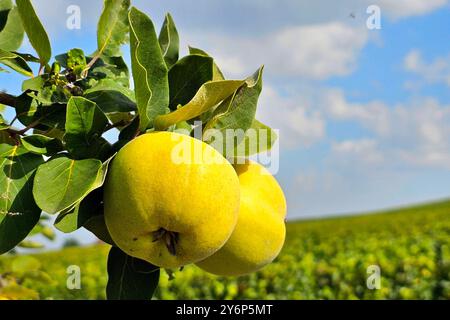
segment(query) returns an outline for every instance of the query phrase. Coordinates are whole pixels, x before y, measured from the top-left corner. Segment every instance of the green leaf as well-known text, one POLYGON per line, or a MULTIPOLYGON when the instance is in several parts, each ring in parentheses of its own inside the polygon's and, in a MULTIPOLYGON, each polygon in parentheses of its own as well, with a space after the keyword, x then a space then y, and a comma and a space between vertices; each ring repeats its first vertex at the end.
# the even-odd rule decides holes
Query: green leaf
MULTIPOLYGON (((21 46, 24 36, 24 31, 21 20, 19 14, 18 9, 15 7, 10 10, 4 10, 0 11, 0 16, 4 14, 6 19, 3 27, 0 26, 0 46, 3 50, 12 51, 17 50, 21 46)), ((0 25, 2 20, 1 16, 0 18, 0 25)))
POLYGON ((48 36, 35 11, 30 1, 31 0, 16 0, 16 3, 22 23, 31 44, 36 51, 40 59, 41 65, 46 65, 50 61, 51 55, 51 49, 50 42, 48 36))
POLYGON ((14 51, 13 53, 17 54, 19 56, 26 61, 29 62, 40 63, 39 58, 36 57, 31 54, 25 53, 21 53, 14 51))
MULTIPOLYGON (((214 61, 213 68, 213 79, 214 81, 225 80, 225 78, 222 72, 215 62, 214 61)), ((189 45, 189 53, 191 54, 202 55, 207 57, 211 56, 209 54, 202 50, 197 48, 191 47, 189 45)))
MULTIPOLYGON (((89 71, 88 75, 88 79, 91 83, 91 87, 95 86, 96 82, 102 79, 110 79, 123 86, 129 89, 129 71, 127 66, 125 62, 122 57, 111 57, 103 56, 96 61, 89 71)), ((88 63, 91 58, 88 58, 88 63)))
POLYGON ((75 203, 67 210, 60 213, 55 222, 56 228, 65 233, 70 233, 84 226, 87 221, 94 216, 99 215, 103 215, 103 190, 100 188, 103 186, 110 163, 113 157, 112 157, 103 163, 97 175, 97 180, 91 185, 90 193, 75 203))
POLYGON ((0 147, 0 248, 0 255, 12 249, 22 241, 31 231, 38 222, 41 211, 34 201, 32 193, 33 176, 36 168, 43 162, 42 156, 32 154, 22 147, 1 144, 0 147))
POLYGON ((28 79, 24 80, 22 83, 22 91, 32 90, 33 91, 41 91, 45 84, 48 79, 48 75, 44 74, 46 75, 41 75, 28 79))
POLYGON ((43 129, 42 126, 44 126, 44 130, 51 128, 55 128, 64 129, 66 112, 66 106, 62 104, 56 104, 42 105, 35 100, 33 95, 27 91, 16 98, 16 111, 19 121, 26 126, 38 122, 40 126, 36 129, 43 129))
POLYGON ((121 56, 121 52, 120 47, 127 42, 128 38, 127 37, 129 28, 127 16, 130 5, 130 0, 104 0, 104 7, 98 23, 97 32, 97 47, 98 45, 97 53, 99 56, 103 54, 107 56, 121 56))
MULTIPOLYGON (((98 195, 99 190, 95 190, 90 193, 71 210, 59 214, 55 221, 55 227, 59 230, 65 233, 70 233, 75 231, 84 226, 87 220, 88 220, 95 215, 99 214, 103 214, 103 208, 102 203, 102 199, 98 195)), ((101 191, 99 195, 102 195, 101 191)))
POLYGON ((95 86, 85 91, 85 97, 90 100, 96 103, 101 110, 105 113, 126 112, 136 111, 136 104, 134 101, 134 92, 118 83, 112 79, 101 79, 95 86))
POLYGON ((46 155, 51 156, 63 150, 62 143, 57 139, 38 134, 34 134, 20 138, 23 147, 32 153, 46 155))
POLYGON ((137 117, 135 117, 130 124, 122 129, 119 135, 119 140, 122 140, 129 141, 136 137, 139 129, 139 118, 137 117))
POLYGON ((104 139, 100 139, 108 123, 107 117, 95 103, 82 97, 72 97, 67 104, 67 109, 64 141, 65 141, 67 150, 74 156, 78 158, 88 158, 94 155, 98 152, 98 148, 104 143, 104 139))
POLYGON ((44 211, 50 214, 55 214, 71 207, 84 198, 98 185, 99 176, 103 174, 101 161, 95 159, 75 160, 68 158, 64 156, 60 156, 49 161, 38 168, 34 181, 33 192, 34 198, 39 207, 44 211))
POLYGON ((235 91, 245 83, 245 81, 233 80, 223 80, 221 81, 213 81, 205 83, 199 90, 192 100, 187 104, 173 112, 169 114, 158 116, 155 120, 155 129, 159 130, 163 130, 182 121, 190 120, 202 114, 218 104, 218 103, 232 95, 235 91))
POLYGON ((0 31, 2 31, 7 21, 7 17, 9 12, 13 7, 13 5, 12 0, 0 0, 0 31))
POLYGON ((104 242, 111 245, 115 245, 113 240, 110 235, 106 225, 104 216, 103 214, 101 215, 95 215, 90 218, 85 222, 83 227, 92 233, 99 239, 104 242))
POLYGON ((27 64, 25 60, 19 56, 17 54, 0 49, 0 63, 5 65, 9 67, 15 71, 29 77, 33 77, 33 73, 31 69, 27 64))
POLYGON ((70 233, 75 231, 82 227, 93 233, 98 238, 108 244, 115 245, 107 229, 104 218, 103 209, 104 211, 103 202, 103 189, 101 188, 92 192, 85 198, 70 212, 62 212, 57 218, 55 222, 55 227, 59 230, 65 233, 70 233))
POLYGON ((244 138, 236 148, 234 152, 234 157, 246 157, 263 152, 267 151, 271 149, 278 138, 276 132, 269 127, 255 119, 252 124, 251 128, 245 134, 244 138))
POLYGON ((165 18, 163 25, 160 32, 159 39, 158 39, 164 59, 168 68, 169 68, 177 62, 179 57, 179 35, 177 29, 173 20, 172 16, 168 13, 165 18))
POLYGON ((10 9, 11 10, 13 8, 13 4, 11 0, 0 0, 0 31, 1 31, 6 23, 7 15, 10 9))
POLYGON ((263 66, 250 77, 246 80, 245 85, 239 88, 235 94, 220 104, 215 110, 211 119, 204 128, 203 141, 210 144, 217 149, 226 152, 233 152, 235 147, 244 139, 244 134, 252 125, 256 112, 258 100, 262 89, 262 80, 263 66), (227 130, 239 130, 243 134, 227 135, 227 130), (233 150, 227 150, 227 147, 234 145, 233 150))
POLYGON ((189 55, 180 60, 170 69, 169 74, 170 102, 169 106, 171 110, 176 110, 178 105, 185 105, 192 99, 203 84, 213 79, 213 59, 209 57, 197 55, 189 55))
POLYGON ((107 300, 150 300, 159 282, 160 270, 158 267, 154 266, 147 262, 127 255, 119 249, 115 247, 112 247, 109 253, 107 266, 108 276, 108 281, 106 290, 107 300))
POLYGON ((137 105, 140 118, 140 128, 142 132, 153 126, 154 119, 159 115, 164 114, 168 111, 169 99, 168 71, 158 42, 153 24, 149 17, 132 6, 129 14, 131 59, 137 105))

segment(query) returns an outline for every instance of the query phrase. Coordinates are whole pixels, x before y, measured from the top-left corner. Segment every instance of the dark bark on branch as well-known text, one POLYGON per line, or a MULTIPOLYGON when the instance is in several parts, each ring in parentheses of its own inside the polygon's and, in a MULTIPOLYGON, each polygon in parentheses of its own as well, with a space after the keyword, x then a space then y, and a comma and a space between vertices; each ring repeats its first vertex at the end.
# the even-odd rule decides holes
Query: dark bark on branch
POLYGON ((4 92, 0 92, 0 104, 2 104, 13 107, 16 107, 16 97, 7 93, 4 92))

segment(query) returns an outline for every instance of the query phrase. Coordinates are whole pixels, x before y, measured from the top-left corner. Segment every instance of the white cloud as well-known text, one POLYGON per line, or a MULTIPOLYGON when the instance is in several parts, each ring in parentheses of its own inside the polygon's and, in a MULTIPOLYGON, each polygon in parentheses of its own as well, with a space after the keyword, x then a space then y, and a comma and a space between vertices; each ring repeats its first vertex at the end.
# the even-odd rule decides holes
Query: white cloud
POLYGON ((259 65, 265 64, 272 75, 295 76, 313 79, 326 79, 333 76, 342 76, 350 74, 356 68, 358 54, 368 40, 367 28, 355 27, 339 22, 330 23, 288 27, 264 36, 256 37, 224 34, 220 35, 203 32, 189 37, 197 43, 201 43, 208 47, 226 74, 235 77, 242 76, 243 71, 249 73, 259 65))
POLYGON ((298 96, 283 97, 271 87, 266 85, 263 90, 260 100, 260 104, 258 108, 257 118, 273 128, 280 130, 280 142, 282 146, 291 148, 299 146, 307 147, 323 139, 326 133, 325 128, 325 120, 319 111, 312 111, 308 102, 304 99, 298 96))
POLYGON ((432 84, 435 83, 443 83, 450 87, 450 54, 445 57, 436 57, 433 61, 429 62, 424 61, 421 52, 418 50, 412 50, 404 57, 404 66, 405 70, 420 76, 424 82, 432 84))
POLYGON ((389 109, 382 102, 374 101, 365 104, 355 103, 351 103, 346 100, 344 93, 341 90, 331 89, 322 93, 323 98, 322 100, 322 104, 328 116, 335 120, 354 120, 360 123, 364 126, 372 130, 381 135, 388 135, 390 128, 390 118, 389 109))
POLYGON ((449 2, 446 0, 385 0, 380 0, 377 4, 381 7, 382 13, 385 9, 386 13, 394 18, 402 18, 412 16, 416 16, 425 14, 429 13, 446 5, 449 2))
POLYGON ((383 157, 382 153, 378 149, 378 142, 373 139, 361 139, 357 140, 348 140, 341 142, 337 142, 333 143, 332 147, 332 151, 337 158, 345 159, 343 160, 345 161, 353 160, 358 161, 362 161, 369 164, 375 164, 379 163, 383 161, 383 157))
POLYGON ((333 151, 338 152, 341 156, 347 154, 349 159, 357 157, 367 163, 376 163, 384 159, 388 159, 390 165, 406 164, 416 166, 438 167, 448 169, 450 168, 450 121, 450 105, 444 105, 431 98, 414 100, 409 103, 390 106, 380 102, 371 102, 364 104, 351 103, 347 101, 343 93, 338 90, 332 90, 324 94, 324 109, 328 120, 335 121, 343 120, 356 122, 369 130, 372 138, 338 143, 333 144, 333 151))

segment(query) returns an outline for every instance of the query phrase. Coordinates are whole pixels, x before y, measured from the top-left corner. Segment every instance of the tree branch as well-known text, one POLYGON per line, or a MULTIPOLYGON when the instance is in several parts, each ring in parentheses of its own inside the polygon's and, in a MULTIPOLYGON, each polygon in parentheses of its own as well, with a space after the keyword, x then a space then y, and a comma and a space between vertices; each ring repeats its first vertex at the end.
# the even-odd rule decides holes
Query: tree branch
POLYGON ((2 104, 7 105, 12 107, 16 107, 16 97, 5 92, 1 92, 0 90, 0 104, 2 104))

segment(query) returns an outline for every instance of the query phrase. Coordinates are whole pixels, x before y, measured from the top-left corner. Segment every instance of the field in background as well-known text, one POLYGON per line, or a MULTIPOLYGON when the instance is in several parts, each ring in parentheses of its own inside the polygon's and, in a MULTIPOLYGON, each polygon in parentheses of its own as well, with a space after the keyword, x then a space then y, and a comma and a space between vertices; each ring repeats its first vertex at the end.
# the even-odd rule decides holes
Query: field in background
MULTIPOLYGON (((281 254, 275 262, 258 273, 238 278, 223 278, 210 275, 193 266, 188 266, 181 272, 174 272, 175 279, 171 280, 163 271, 156 298, 164 299, 378 299, 450 299, 450 201, 398 210, 380 214, 289 223, 286 244, 281 254), (369 290, 366 285, 367 267, 377 264, 381 270, 381 289, 369 290)), ((0 297, 38 299, 105 299, 104 289, 107 281, 106 268, 106 259, 109 248, 103 245, 84 248, 70 248, 59 251, 31 256, 0 257, 0 297), (67 275, 66 270, 69 265, 80 266, 82 286, 80 290, 68 290, 66 286, 67 275)))

